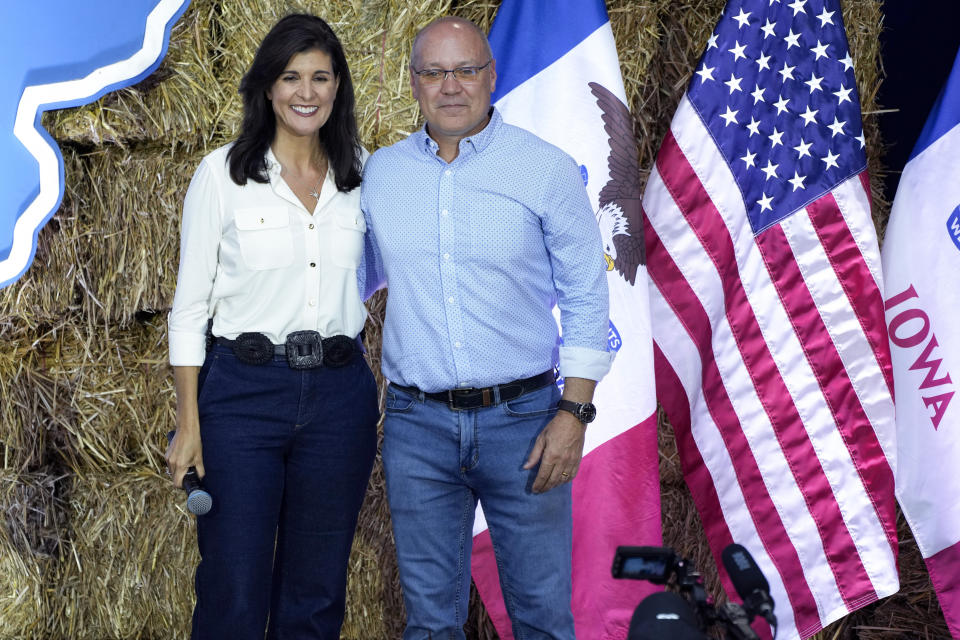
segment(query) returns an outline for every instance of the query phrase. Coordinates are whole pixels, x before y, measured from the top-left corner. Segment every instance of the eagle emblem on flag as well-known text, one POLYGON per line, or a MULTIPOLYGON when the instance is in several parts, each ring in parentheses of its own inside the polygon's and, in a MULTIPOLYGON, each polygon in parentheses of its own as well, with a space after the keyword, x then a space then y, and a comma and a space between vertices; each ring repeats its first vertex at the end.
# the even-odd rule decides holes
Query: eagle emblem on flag
POLYGON ((616 270, 631 285, 635 284, 638 267, 646 262, 641 205, 641 189, 633 122, 632 117, 626 105, 615 95, 603 86, 591 81, 589 85, 601 110, 604 129, 609 138, 610 152, 608 158, 609 180, 599 194, 599 208, 596 215, 601 235, 608 271, 616 270))

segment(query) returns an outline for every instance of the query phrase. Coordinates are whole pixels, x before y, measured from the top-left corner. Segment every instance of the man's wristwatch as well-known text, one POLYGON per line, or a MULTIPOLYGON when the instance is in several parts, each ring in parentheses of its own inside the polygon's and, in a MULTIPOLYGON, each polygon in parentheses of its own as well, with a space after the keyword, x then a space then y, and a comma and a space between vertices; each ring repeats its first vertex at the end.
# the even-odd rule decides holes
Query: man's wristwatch
POLYGON ((579 403, 568 400, 562 399, 558 402, 558 409, 572 413, 582 424, 587 424, 593 421, 596 416, 596 408, 594 404, 590 403, 579 403))

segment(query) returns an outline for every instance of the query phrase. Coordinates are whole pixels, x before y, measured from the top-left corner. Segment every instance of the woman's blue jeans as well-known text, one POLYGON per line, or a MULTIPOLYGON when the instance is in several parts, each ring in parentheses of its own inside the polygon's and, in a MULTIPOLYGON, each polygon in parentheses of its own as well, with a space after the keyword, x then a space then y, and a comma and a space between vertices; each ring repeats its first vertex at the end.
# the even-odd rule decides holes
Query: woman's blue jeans
POLYGON ((574 627, 571 609, 571 496, 569 483, 540 494, 532 493, 531 486, 537 470, 522 470, 537 435, 555 414, 560 393, 554 384, 507 402, 475 410, 456 411, 441 403, 389 387, 387 393, 383 457, 400 574, 408 617, 404 640, 463 640, 469 596, 472 531, 477 500, 482 504, 489 528, 505 602, 516 640, 549 639, 574 640, 574 627))
POLYGON ((196 520, 201 560, 195 575, 196 600, 192 634, 193 640, 265 638, 277 639, 338 639, 344 613, 347 564, 358 515, 376 451, 377 393, 375 378, 361 355, 342 368, 290 369, 282 356, 262 366, 239 362, 230 349, 217 345, 209 352, 200 374, 198 397, 206 487, 215 501, 212 511, 196 520))

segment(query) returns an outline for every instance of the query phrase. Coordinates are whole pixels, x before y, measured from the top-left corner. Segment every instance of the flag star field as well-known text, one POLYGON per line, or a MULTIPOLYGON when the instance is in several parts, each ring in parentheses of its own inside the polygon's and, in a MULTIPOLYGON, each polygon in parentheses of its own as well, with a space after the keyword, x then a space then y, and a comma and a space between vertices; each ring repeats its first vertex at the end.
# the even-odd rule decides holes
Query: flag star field
POLYGON ((821 0, 746 0, 729 4, 697 66, 688 96, 716 141, 741 191, 753 230, 756 234, 806 205, 867 166, 854 73, 839 10, 829 10, 821 0))

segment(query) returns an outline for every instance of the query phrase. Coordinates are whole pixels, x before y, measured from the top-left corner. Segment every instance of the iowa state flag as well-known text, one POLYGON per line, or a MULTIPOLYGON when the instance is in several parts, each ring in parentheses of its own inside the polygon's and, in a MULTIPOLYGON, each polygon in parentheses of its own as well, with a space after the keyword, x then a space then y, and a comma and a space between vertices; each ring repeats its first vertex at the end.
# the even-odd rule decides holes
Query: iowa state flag
MULTIPOLYGON (((573 610, 578 640, 624 639, 636 604, 654 587, 637 581, 612 579, 610 570, 616 545, 661 545, 660 506, 655 397, 646 272, 633 121, 628 110, 612 31, 603 0, 504 0, 489 35, 499 75, 494 100, 505 121, 524 128, 564 150, 578 162, 589 195, 594 206, 607 254, 611 320, 609 332, 610 348, 618 352, 611 371, 598 386, 595 397, 599 418, 587 428, 584 459, 573 485, 573 610)), ((473 577, 501 638, 513 638, 503 605, 490 540, 480 511, 474 529, 473 577)))
POLYGON ((952 635, 960 639, 960 471, 960 399, 956 395, 960 372, 960 282, 960 71, 959 54, 951 75, 926 124, 901 177, 887 229, 882 253, 886 295, 886 312, 894 370, 898 456, 896 475, 898 500, 920 548, 952 635))

